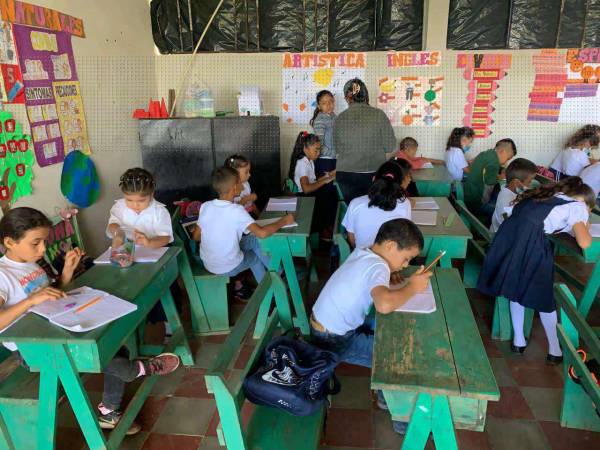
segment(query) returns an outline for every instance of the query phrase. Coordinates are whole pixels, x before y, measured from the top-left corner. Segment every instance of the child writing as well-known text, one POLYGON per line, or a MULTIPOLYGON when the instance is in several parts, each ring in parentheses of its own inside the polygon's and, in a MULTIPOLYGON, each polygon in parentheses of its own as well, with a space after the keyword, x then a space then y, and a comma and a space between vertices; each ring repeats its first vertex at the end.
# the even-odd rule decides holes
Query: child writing
POLYGON ((537 172, 537 166, 531 161, 521 158, 517 158, 508 165, 506 172, 506 185, 501 188, 497 198, 491 224, 490 231, 497 232, 504 219, 506 208, 508 208, 517 196, 529 188, 537 172))
POLYGON ((564 176, 579 176, 585 167, 597 161, 589 158, 588 153, 599 144, 599 136, 595 128, 589 126, 585 126, 574 134, 568 141, 565 148, 554 159, 550 166, 550 170, 554 173, 556 180, 560 180, 564 176))
MULTIPOLYGON (((34 306, 47 301, 53 301, 66 296, 63 291, 49 285, 48 277, 37 263, 43 256, 46 250, 46 242, 52 225, 49 219, 39 211, 31 208, 15 208, 8 211, 0 221, 0 238, 6 250, 5 254, 0 260, 0 329, 4 330, 34 306)), ((98 407, 100 414, 98 419, 101 428, 111 429, 116 426, 122 415, 120 408, 126 383, 145 375, 165 375, 174 371, 179 365, 179 357, 173 354, 165 353, 147 360, 137 360, 131 361, 125 356, 117 356, 104 368, 104 390, 102 400, 98 407)), ((69 283, 82 255, 78 248, 67 253, 63 270, 59 282, 59 287, 69 283)), ((15 352, 22 365, 26 366, 14 343, 3 342, 4 346, 15 352)), ((134 422, 127 432, 128 435, 140 432, 140 426, 134 422)), ((126 350, 120 352, 125 355, 126 350)))
POLYGON ((129 169, 121 176, 119 186, 123 193, 123 199, 117 200, 111 210, 106 233, 108 237, 112 239, 119 228, 124 228, 137 245, 154 248, 164 247, 173 241, 173 233, 170 215, 166 207, 154 199, 154 194, 156 183, 151 173, 141 168, 129 169))
POLYGON ((465 157, 465 154, 470 151, 474 136, 474 130, 469 127, 461 127, 453 129, 448 139, 444 159, 447 169, 454 180, 461 181, 465 173, 470 173, 469 165, 465 157))
MULTIPOLYGON (((412 259, 418 256, 424 244, 423 236, 417 226, 407 219, 394 219, 384 223, 378 231, 372 246, 365 248, 356 248, 348 258, 330 278, 322 290, 313 308, 310 320, 311 334, 318 346, 336 352, 342 361, 367 367, 372 367, 374 321, 372 316, 366 317, 372 306, 381 314, 388 314, 393 312, 416 294, 427 288, 432 272, 424 272, 423 266, 407 279, 407 284, 399 289, 390 289, 390 278, 392 273, 407 267, 412 259)), ((400 422, 394 422, 394 429, 398 432, 404 432, 407 424, 400 422)), ((384 408, 385 402, 379 402, 384 408)))
MULTIPOLYGON (((200 257, 206 269, 211 273, 233 277, 248 269, 251 270, 257 282, 261 281, 266 272, 270 259, 262 253, 257 238, 265 238, 276 232, 284 226, 294 222, 294 217, 289 213, 277 221, 263 227, 259 226, 241 205, 234 203, 235 197, 241 194, 241 182, 237 171, 230 167, 216 168, 212 175, 212 186, 218 194, 218 199, 203 203, 200 209, 196 236, 200 241, 200 257)), ((238 283, 235 288, 237 298, 244 299, 249 296, 242 284, 238 283)))
POLYGON ((415 183, 412 178, 412 167, 410 163, 404 159, 394 158, 389 161, 396 164, 402 169, 404 173, 404 177, 401 184, 402 188, 404 189, 408 196, 412 206, 414 206, 414 199, 411 197, 416 197, 419 195, 417 187, 415 183))
POLYGON ((336 154, 333 141, 333 123, 336 116, 334 112, 335 101, 332 93, 327 90, 322 90, 317 93, 316 98, 317 105, 312 118, 309 122, 315 133, 319 138, 321 143, 321 150, 320 157, 315 160, 315 171, 317 176, 320 177, 327 173, 334 171, 336 167, 336 154))
POLYGON ((401 159, 407 160, 411 165, 412 169, 421 169, 427 163, 439 165, 444 163, 444 161, 436 159, 421 157, 417 157, 418 146, 418 142, 414 138, 410 137, 405 137, 400 141, 399 146, 399 150, 396 155, 396 158, 401 159))
POLYGON ((365 248, 373 245, 376 235, 383 223, 393 219, 400 218, 411 219, 411 206, 402 183, 407 176, 407 172, 394 162, 388 161, 381 166, 375 174, 373 183, 369 189, 368 194, 354 199, 350 203, 343 219, 342 224, 348 233, 348 241, 352 247, 365 248))
POLYGON ((554 260, 552 246, 546 235, 561 232, 573 234, 578 245, 582 248, 591 246, 592 240, 588 227, 589 214, 595 203, 595 197, 591 189, 578 177, 568 177, 556 183, 544 185, 518 195, 510 215, 499 228, 487 253, 477 285, 479 290, 490 296, 503 296, 510 300, 510 307, 514 336, 511 348, 514 353, 523 353, 527 344, 523 333, 524 315, 524 308, 531 308, 538 311, 548 340, 549 349, 546 361, 550 364, 559 364, 562 360, 562 353, 558 341, 556 327, 557 321, 556 306, 553 294, 554 268, 554 260))
POLYGON ((249 183, 251 164, 247 158, 241 155, 233 155, 225 160, 225 166, 233 168, 237 171, 241 181, 242 189, 240 195, 235 197, 234 203, 240 204, 251 214, 258 214, 258 211, 254 203, 257 199, 257 195, 251 191, 251 188, 249 183))
POLYGON ((325 189, 327 185, 335 179, 335 170, 326 173, 318 179, 316 176, 314 162, 320 155, 321 142, 318 136, 304 131, 299 133, 292 153, 289 172, 289 177, 293 179, 301 195, 306 196, 315 196, 315 202, 312 229, 321 233, 322 238, 328 239, 332 233, 333 224, 335 220, 337 197, 334 189, 325 189))

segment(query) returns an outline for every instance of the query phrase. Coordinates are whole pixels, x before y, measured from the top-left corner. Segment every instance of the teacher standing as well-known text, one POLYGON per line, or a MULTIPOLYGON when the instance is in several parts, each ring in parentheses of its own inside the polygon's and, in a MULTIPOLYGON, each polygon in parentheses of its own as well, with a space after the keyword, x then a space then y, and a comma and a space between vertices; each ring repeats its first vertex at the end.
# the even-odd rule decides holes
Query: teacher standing
POLYGON ((375 172, 387 159, 386 154, 394 152, 397 145, 393 129, 387 116, 383 111, 369 105, 369 95, 366 86, 362 80, 355 78, 347 82, 344 86, 344 95, 349 107, 336 118, 333 129, 333 139, 337 154, 337 179, 346 202, 350 202, 353 198, 367 194, 375 172))

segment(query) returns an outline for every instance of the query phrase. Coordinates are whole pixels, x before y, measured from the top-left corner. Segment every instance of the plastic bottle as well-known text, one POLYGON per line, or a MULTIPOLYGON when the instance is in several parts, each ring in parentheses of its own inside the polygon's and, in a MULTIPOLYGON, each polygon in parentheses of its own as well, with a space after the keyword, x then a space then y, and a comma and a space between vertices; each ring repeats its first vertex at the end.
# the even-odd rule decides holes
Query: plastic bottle
POLYGON ((135 244, 128 230, 124 228, 119 228, 114 233, 111 247, 110 260, 112 264, 118 267, 123 268, 129 267, 133 264, 135 251, 135 244))

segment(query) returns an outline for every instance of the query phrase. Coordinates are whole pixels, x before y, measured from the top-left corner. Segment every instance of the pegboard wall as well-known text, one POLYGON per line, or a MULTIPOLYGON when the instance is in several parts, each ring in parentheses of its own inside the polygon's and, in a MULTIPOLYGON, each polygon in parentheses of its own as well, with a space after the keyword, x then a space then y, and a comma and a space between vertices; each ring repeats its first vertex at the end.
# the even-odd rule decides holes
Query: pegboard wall
MULTIPOLYGON (((571 133, 584 124, 533 122, 527 121, 529 98, 535 75, 531 57, 540 51, 496 51, 487 53, 512 54, 512 64, 507 76, 499 81, 494 104, 492 133, 489 137, 475 140, 474 149, 468 156, 473 158, 478 152, 491 148, 498 139, 509 137, 515 140, 520 155, 541 164, 549 164, 571 133)), ((201 82, 212 89, 216 110, 237 111, 237 96, 240 86, 247 85, 260 86, 264 110, 266 114, 281 115, 282 67, 282 53, 244 55, 219 53, 196 55, 189 79, 201 82)), ((372 105, 376 105, 378 78, 386 76, 445 76, 440 126, 428 127, 424 126, 396 127, 394 132, 399 140, 408 135, 416 138, 424 155, 442 159, 447 137, 453 127, 462 126, 469 82, 463 78, 464 69, 457 68, 457 54, 466 52, 442 51, 442 65, 405 68, 387 68, 386 52, 368 52, 367 58, 366 76, 364 80, 369 90, 372 105)), ((189 63, 189 55, 157 56, 156 67, 158 93, 166 97, 169 88, 178 88, 189 63)), ((297 133, 310 126, 291 125, 281 122, 282 161, 282 174, 287 172, 289 159, 297 133)))

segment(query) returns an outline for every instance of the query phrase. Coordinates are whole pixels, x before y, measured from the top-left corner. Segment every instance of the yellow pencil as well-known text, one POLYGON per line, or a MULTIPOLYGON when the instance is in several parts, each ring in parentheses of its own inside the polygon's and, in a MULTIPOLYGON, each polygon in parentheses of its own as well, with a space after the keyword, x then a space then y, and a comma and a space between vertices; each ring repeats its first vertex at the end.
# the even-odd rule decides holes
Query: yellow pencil
POLYGON ((85 304, 81 306, 74 311, 75 313, 79 313, 83 311, 93 305, 99 301, 103 298, 103 295, 99 295, 91 300, 85 304))

